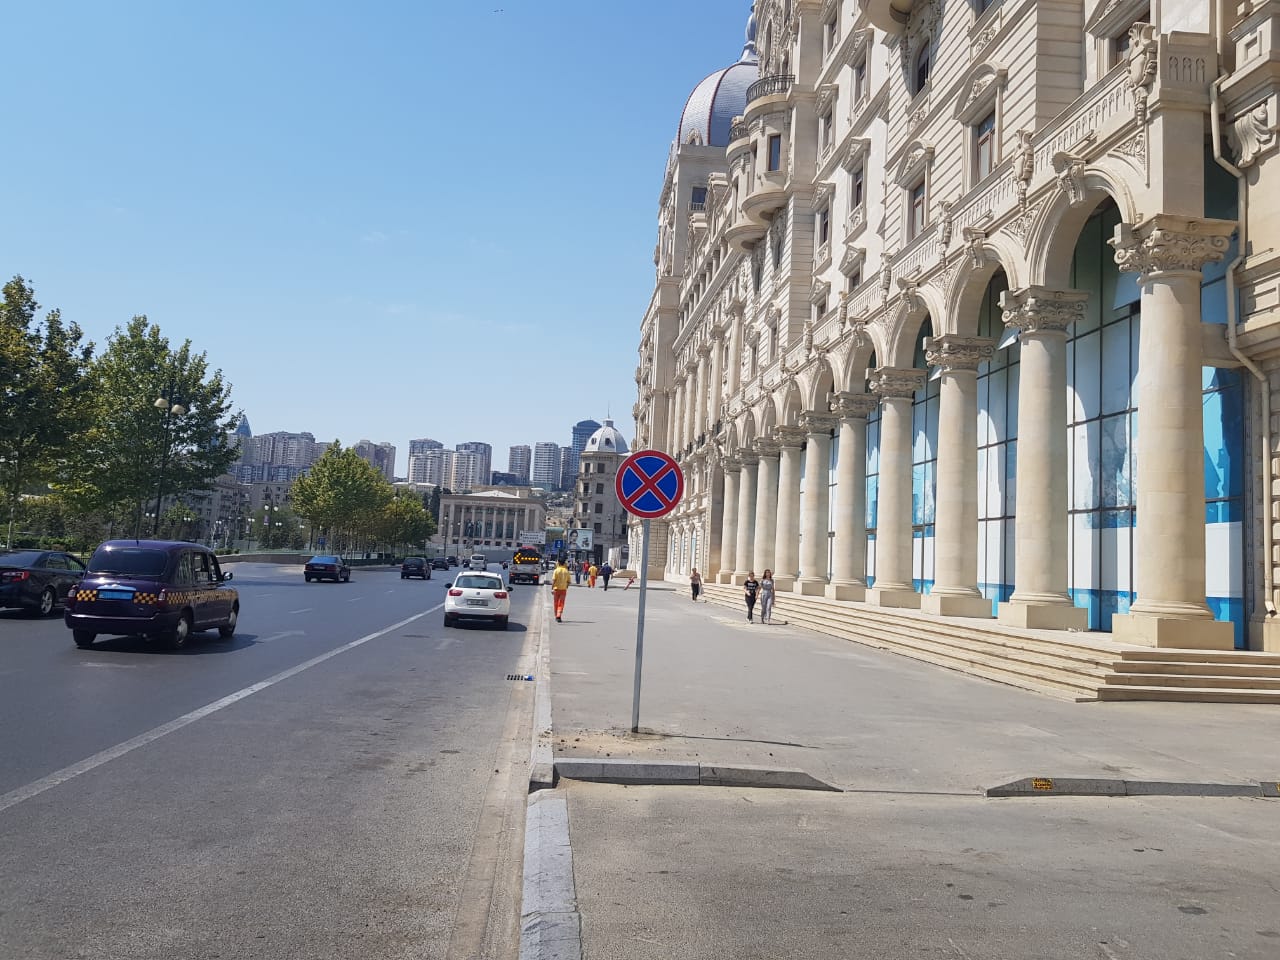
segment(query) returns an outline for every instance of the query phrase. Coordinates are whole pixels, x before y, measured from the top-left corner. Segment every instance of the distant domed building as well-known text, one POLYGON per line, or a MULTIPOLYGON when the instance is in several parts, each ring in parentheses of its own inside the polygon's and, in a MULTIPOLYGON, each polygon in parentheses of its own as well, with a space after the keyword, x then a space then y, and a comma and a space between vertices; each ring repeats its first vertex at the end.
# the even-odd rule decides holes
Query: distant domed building
POLYGON ((571 523, 572 527, 591 531, 591 547, 581 559, 589 559, 598 564, 607 558, 616 570, 626 566, 627 515, 619 503, 615 489, 615 480, 619 466, 628 454, 628 443, 609 418, 603 425, 589 437, 580 456, 580 467, 574 483, 574 514, 571 523))

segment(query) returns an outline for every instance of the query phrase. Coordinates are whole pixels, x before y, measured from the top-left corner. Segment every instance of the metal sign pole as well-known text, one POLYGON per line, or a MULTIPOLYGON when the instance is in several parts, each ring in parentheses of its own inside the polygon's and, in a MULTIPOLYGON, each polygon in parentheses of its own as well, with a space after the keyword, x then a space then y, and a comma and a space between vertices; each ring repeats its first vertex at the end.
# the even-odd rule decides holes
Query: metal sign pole
POLYGON ((638 605, 636 652, 631 733, 639 733, 639 710, 642 672, 645 607, 647 583, 647 570, 649 559, 650 531, 651 520, 646 518, 642 520, 642 542, 640 576, 640 591, 638 605))

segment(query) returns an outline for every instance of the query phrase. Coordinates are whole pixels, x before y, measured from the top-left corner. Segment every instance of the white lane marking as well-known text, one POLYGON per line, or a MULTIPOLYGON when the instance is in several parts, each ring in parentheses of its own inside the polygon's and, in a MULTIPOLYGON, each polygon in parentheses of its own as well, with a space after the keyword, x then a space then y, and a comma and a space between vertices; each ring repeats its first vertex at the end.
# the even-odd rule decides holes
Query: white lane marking
POLYGON ((0 796, 0 813, 5 810, 165 736, 339 655, 408 625, 442 608, 442 603, 371 634, 345 644, 206 705, 133 738, 0 796))
POLYGON ((349 598, 347 602, 351 603, 353 602, 357 602, 363 599, 363 597, 357 597, 353 598, 349 598))
POLYGON ((256 640, 257 643, 267 643, 293 636, 305 636, 305 631, 299 630, 291 630, 282 632, 274 635, 256 640))
POLYGON ((124 669, 137 669, 139 664, 86 661, 81 661, 81 666, 105 668, 124 669))
POLYGON ((389 589, 385 591, 385 594, 391 594, 395 592, 393 589, 389 589))
POLYGON ((302 608, 298 610, 290 611, 290 615, 297 615, 308 612, 310 612, 315 608, 302 608))

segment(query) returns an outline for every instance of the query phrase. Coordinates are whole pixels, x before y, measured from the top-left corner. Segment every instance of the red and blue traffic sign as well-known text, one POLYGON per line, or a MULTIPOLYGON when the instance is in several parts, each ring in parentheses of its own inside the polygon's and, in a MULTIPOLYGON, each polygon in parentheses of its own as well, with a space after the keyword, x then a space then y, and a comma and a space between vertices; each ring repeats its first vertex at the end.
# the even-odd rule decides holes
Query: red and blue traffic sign
POLYGON ((620 466, 615 482, 615 490, 622 505, 630 514, 645 519, 659 518, 672 511, 682 498, 684 487, 683 474, 678 464, 668 454, 654 450, 643 450, 631 454, 620 466))

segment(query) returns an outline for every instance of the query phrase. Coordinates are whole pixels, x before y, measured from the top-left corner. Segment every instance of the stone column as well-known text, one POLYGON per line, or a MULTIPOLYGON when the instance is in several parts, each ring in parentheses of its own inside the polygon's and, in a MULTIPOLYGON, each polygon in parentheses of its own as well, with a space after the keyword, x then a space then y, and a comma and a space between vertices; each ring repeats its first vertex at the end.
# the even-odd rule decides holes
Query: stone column
POLYGON ((683 419, 682 410, 684 394, 683 380, 677 380, 673 393, 671 409, 670 445, 667 452, 674 456, 682 448, 682 431, 683 419))
POLYGON ((1068 594, 1068 483, 1065 330, 1084 315, 1088 292, 1030 287, 1001 294, 1004 325, 1021 329, 1021 345, 1016 480, 1014 592, 1009 602, 999 604, 999 621, 1024 628, 1087 630, 1087 610, 1075 607, 1068 594))
POLYGON ((754 568, 759 576, 767 569, 771 569, 775 566, 779 489, 779 462, 780 448, 777 442, 763 438, 755 440, 755 449, 759 457, 757 476, 757 487, 754 540, 754 568))
POLYGON ((866 591, 866 602, 877 606, 919 608, 920 596, 913 588, 912 556, 912 405, 915 391, 924 384, 925 371, 912 368, 881 367, 869 372, 870 389, 881 398, 880 468, 876 534, 876 563, 874 587, 866 591))
POLYGON ((806 448, 806 477, 804 497, 801 575, 794 587, 795 592, 805 595, 818 596, 824 595, 828 584, 827 569, 829 530, 829 475, 831 448, 831 431, 837 421, 833 416, 807 411, 802 420, 807 437, 806 448))
POLYGON ((691 359, 686 368, 686 395, 684 416, 685 420, 684 435, 682 446, 691 443, 696 437, 696 415, 698 403, 698 366, 696 360, 691 359))
POLYGON ((707 391, 707 404, 706 429, 710 434, 714 425, 720 418, 720 410, 722 399, 723 361, 723 352, 722 335, 719 330, 714 330, 710 347, 710 380, 707 391))
POLYGON ((1135 448, 1138 469, 1137 522, 1134 539, 1136 600, 1127 615, 1112 617, 1115 640, 1159 647, 1233 649, 1235 627, 1228 621, 1215 621, 1205 602, 1206 582, 1203 455, 1201 288, 1203 266, 1223 258, 1235 223, 1157 214, 1135 226, 1119 224, 1113 243, 1121 270, 1140 272, 1142 323, 1136 386, 1139 417, 1135 448))
POLYGON ((782 592, 792 590, 799 568, 800 467, 805 434, 801 427, 783 426, 776 429, 775 437, 780 445, 780 455, 776 533, 774 554, 776 566, 774 570, 775 589, 782 592))
POLYGON ((743 311, 740 306, 730 311, 730 325, 729 378, 727 395, 731 397, 735 396, 741 388, 741 372, 743 349, 743 311))
POLYGON ((992 618, 992 603, 977 589, 978 529, 977 452, 977 372, 979 364, 993 356, 995 342, 987 338, 969 338, 949 335, 925 340, 928 363, 941 369, 935 534, 935 581, 930 593, 921 598, 921 610, 935 615, 992 618))
POLYGON ((733 582, 739 584, 745 581, 754 557, 754 519, 756 504, 756 493, 758 462, 758 457, 753 451, 745 450, 738 455, 742 465, 739 486, 738 515, 738 534, 735 552, 736 566, 733 582))
POLYGON ((728 458, 723 462, 724 482, 722 505, 721 568, 716 577, 717 582, 724 584, 732 582, 736 561, 739 489, 741 465, 736 459, 728 458))
POLYGON ((837 487, 834 519, 835 535, 832 580, 825 591, 830 599, 861 601, 865 599, 866 517, 866 418, 878 405, 878 398, 870 394, 841 393, 836 396, 836 411, 840 418, 839 450, 837 466, 837 487))
POLYGON ((710 348, 709 344, 703 344, 698 351, 699 357, 696 374, 697 392, 693 433, 694 437, 705 434, 708 428, 707 414, 708 408, 708 397, 709 360, 710 348))

